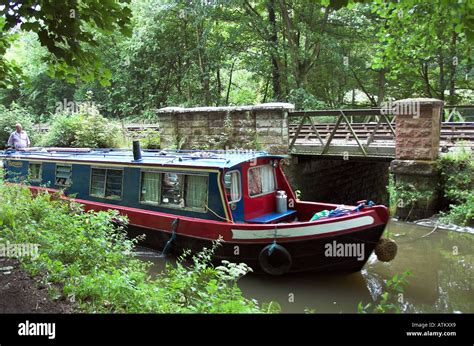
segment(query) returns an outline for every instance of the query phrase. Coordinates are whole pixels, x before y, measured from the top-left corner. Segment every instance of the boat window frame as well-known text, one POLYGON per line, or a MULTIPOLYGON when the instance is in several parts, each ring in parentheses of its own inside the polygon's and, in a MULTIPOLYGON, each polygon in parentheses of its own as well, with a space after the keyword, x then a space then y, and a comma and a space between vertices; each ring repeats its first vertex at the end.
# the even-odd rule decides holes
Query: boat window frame
POLYGON ((247 194, 249 198, 254 198, 263 196, 275 193, 278 189, 277 183, 276 172, 275 167, 269 163, 265 164, 263 164, 255 166, 248 168, 247 173, 247 194), (275 189, 273 191, 269 192, 262 193, 254 195, 251 195, 249 189, 250 185, 249 182, 250 176, 249 171, 257 168, 267 166, 267 165, 271 167, 273 170, 273 175, 274 185, 275 189))
POLYGON ((122 167, 114 168, 116 167, 112 167, 106 166, 108 167, 98 166, 91 166, 90 172, 89 187, 89 196, 97 198, 99 198, 118 201, 122 201, 123 199, 123 192, 124 172, 124 168, 122 167), (120 198, 118 198, 106 197, 108 170, 117 170, 122 172, 121 179, 121 191, 120 198), (106 171, 105 174, 104 187, 103 192, 103 196, 95 195, 91 193, 92 185, 92 175, 93 169, 102 169, 106 171))
POLYGON ((142 178, 142 172, 156 173, 160 173, 160 180, 164 179, 163 178, 163 174, 168 173, 172 173, 184 176, 184 177, 180 192, 183 196, 183 200, 185 204, 186 182, 186 176, 203 176, 207 178, 206 191, 206 197, 205 202, 207 207, 209 199, 209 185, 210 177, 208 172, 204 173, 197 173, 177 172, 166 170, 140 169, 139 180, 139 187, 138 200, 139 204, 147 205, 157 207, 169 209, 180 209, 194 212, 203 213, 208 213, 206 207, 202 208, 189 207, 185 205, 181 206, 173 204, 162 204, 162 189, 163 185, 161 184, 159 194, 159 200, 157 203, 151 202, 145 202, 141 200, 142 178))
POLYGON ((194 212, 207 213, 207 210, 209 198, 209 174, 187 174, 185 173, 184 181, 183 186, 183 197, 185 205, 184 208, 186 210, 192 211, 194 212), (205 202, 205 206, 201 208, 195 207, 188 207, 186 204, 186 197, 187 189, 186 191, 187 181, 187 176, 202 176, 206 178, 206 187, 205 202))
POLYGON ((32 162, 28 161, 27 182, 41 182, 42 180, 43 166, 43 162, 32 162), (35 165, 39 165, 38 178, 32 179, 30 173, 30 168, 32 164, 35 165))
POLYGON ((139 194, 138 198, 139 200, 139 204, 149 205, 154 206, 158 206, 160 205, 161 197, 161 183, 160 181, 159 197, 157 202, 143 201, 142 200, 142 173, 157 173, 161 176, 159 178, 161 182, 162 176, 160 175, 164 172, 163 171, 148 169, 140 169, 139 180, 139 194))
POLYGON ((55 172, 54 181, 56 186, 67 187, 68 187, 72 186, 73 182, 72 178, 73 174, 72 168, 72 164, 65 164, 59 163, 61 164, 56 163, 55 166, 55 172), (69 167, 71 168, 70 175, 69 180, 70 178, 70 183, 68 184, 58 184, 57 181, 57 170, 58 166, 69 167))
MULTIPOLYGON (((241 201, 242 199, 243 191, 242 180, 242 176, 240 170, 236 169, 234 169, 225 172, 223 177, 224 189, 225 193, 226 186, 225 188, 225 175, 228 175, 226 174, 237 172, 239 176, 239 199, 234 201, 229 201, 228 199, 228 204, 235 204, 241 201)), ((227 192, 226 194, 226 199, 227 197, 227 192)))

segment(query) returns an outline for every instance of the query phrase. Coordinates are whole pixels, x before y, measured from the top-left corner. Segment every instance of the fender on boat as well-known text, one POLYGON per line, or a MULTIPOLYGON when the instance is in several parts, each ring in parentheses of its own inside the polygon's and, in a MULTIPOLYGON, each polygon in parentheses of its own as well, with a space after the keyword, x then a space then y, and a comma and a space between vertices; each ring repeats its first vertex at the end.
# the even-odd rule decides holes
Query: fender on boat
POLYGON ((281 275, 285 274, 290 271, 291 266, 293 261, 291 255, 286 248, 278 244, 274 243, 266 246, 262 249, 258 257, 260 266, 265 273, 272 275, 281 275))

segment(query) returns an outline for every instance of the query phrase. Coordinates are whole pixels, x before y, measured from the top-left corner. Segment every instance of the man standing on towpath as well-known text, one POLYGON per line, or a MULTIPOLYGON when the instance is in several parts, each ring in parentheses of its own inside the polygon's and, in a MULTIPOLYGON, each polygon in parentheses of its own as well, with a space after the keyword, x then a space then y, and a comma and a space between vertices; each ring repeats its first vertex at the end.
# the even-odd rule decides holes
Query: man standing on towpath
POLYGON ((7 143, 7 146, 13 147, 15 149, 19 149, 26 148, 30 146, 30 141, 26 131, 23 130, 21 124, 18 123, 14 126, 16 127, 16 131, 12 132, 7 143))

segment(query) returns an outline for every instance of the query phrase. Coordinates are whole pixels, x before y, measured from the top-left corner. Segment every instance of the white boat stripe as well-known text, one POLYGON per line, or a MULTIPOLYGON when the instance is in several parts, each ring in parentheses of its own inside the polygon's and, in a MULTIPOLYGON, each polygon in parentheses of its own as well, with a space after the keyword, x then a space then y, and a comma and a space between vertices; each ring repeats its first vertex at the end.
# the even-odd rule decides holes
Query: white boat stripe
POLYGON ((364 226, 372 225, 375 219, 371 216, 362 216, 362 217, 341 221, 332 222, 323 224, 314 225, 299 227, 281 228, 261 230, 254 230, 232 229, 232 239, 239 239, 243 240, 273 238, 289 238, 307 236, 341 231, 364 226))

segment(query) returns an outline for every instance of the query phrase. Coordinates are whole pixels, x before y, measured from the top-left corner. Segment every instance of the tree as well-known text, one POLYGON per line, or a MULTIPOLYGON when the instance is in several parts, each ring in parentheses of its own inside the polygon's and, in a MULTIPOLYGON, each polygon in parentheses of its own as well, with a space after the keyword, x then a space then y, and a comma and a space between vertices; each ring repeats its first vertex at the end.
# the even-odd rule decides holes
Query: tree
POLYGON ((461 1, 454 3, 441 0, 428 2, 408 0, 397 3, 386 3, 378 2, 372 7, 374 12, 385 20, 385 25, 381 26, 377 35, 379 43, 378 50, 373 62, 373 67, 386 69, 391 80, 407 78, 410 82, 410 94, 438 98, 444 101, 446 92, 449 89, 449 102, 453 104, 457 101, 456 92, 456 84, 461 88, 472 88, 472 82, 465 76, 469 73, 472 62, 471 50, 468 41, 471 29, 464 26, 468 21, 468 9, 474 9, 474 5, 469 1, 461 1), (463 72, 461 66, 465 67, 463 72))
MULTIPOLYGON (((374 1, 286 0, 217 0, 213 1, 155 0, 106 1, 102 4, 84 0, 68 1, 59 4, 34 7, 33 15, 17 17, 21 24, 0 31, 0 53, 6 57, 0 65, 0 72, 9 76, 1 81, 10 88, 0 91, 1 102, 7 107, 14 102, 33 112, 35 121, 43 121, 64 98, 73 102, 92 101, 106 117, 155 119, 154 109, 169 106, 237 105, 276 101, 289 101, 304 109, 335 107, 377 106, 386 98, 402 98, 418 96, 444 98, 451 103, 465 102, 472 86, 471 75, 472 59, 469 49, 470 2, 461 0, 452 5, 445 0, 426 1, 408 0, 393 2, 374 1), (94 20, 84 20, 99 15, 82 9, 73 26, 67 16, 58 33, 50 37, 57 44, 59 57, 65 52, 73 61, 72 67, 52 54, 36 32, 48 24, 37 18, 42 16, 62 20, 72 5, 79 9, 90 6, 102 9, 106 5, 128 14, 126 27, 133 33, 126 36, 124 30, 99 29, 94 20), (93 60, 71 56, 78 48, 93 60), (74 42, 70 37, 81 37, 77 30, 82 30, 88 39, 74 42), (68 26, 71 32, 63 34, 68 26)), ((120 28, 121 22, 113 11, 101 15, 106 28, 120 28)), ((20 5, 9 4, 11 14, 32 6, 29 0, 20 5)), ((6 17, 0 16, 1 28, 7 24, 6 17)))
POLYGON ((20 2, 4 0, 0 1, 0 53, 3 57, 0 61, 0 88, 9 85, 8 81, 17 71, 14 65, 5 60, 5 52, 12 42, 10 33, 14 30, 29 31, 36 33, 42 45, 51 53, 47 58, 50 68, 50 73, 59 78, 65 78, 73 83, 77 76, 89 82, 95 78, 105 84, 110 77, 110 73, 98 59, 96 33, 103 33, 109 34, 117 30, 124 34, 129 34, 130 30, 129 26, 130 10, 126 5, 130 0, 103 1, 71 0, 54 1, 42 0, 24 0, 20 2))

